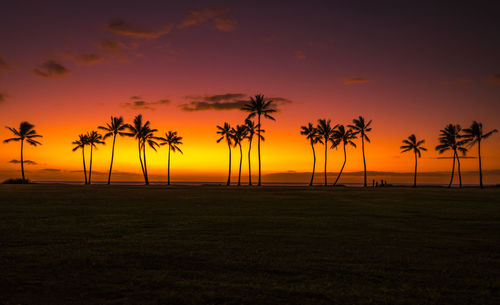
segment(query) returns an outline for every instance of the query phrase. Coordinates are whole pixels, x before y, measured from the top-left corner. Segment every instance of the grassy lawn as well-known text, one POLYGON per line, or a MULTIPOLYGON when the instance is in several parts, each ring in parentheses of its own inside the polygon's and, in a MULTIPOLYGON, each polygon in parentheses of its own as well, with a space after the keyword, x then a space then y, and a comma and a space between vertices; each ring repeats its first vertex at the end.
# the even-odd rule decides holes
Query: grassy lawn
POLYGON ((500 304, 500 189, 457 189, 425 188, 421 189, 399 188, 380 189, 275 187, 251 188, 242 187, 188 186, 183 187, 22 185, 0 185, 0 304, 321 304, 500 304))

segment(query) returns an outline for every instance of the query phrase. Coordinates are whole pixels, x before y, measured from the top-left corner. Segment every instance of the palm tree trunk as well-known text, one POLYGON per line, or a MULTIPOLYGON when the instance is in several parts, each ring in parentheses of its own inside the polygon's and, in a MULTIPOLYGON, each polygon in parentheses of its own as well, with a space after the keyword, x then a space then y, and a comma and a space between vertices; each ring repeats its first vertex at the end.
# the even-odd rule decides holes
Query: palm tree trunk
POLYGON ((324 142, 325 147, 324 160, 324 185, 327 186, 327 146, 328 140, 329 139, 325 138, 325 144, 324 142))
POLYGON ((418 158, 417 156, 417 152, 414 152, 415 156, 415 164, 414 179, 414 183, 413 187, 416 187, 417 175, 417 162, 418 158))
POLYGON ((168 159, 168 170, 167 185, 170 185, 170 157, 171 147, 169 144, 168 159))
POLYGON ((20 158, 22 177, 22 181, 23 185, 25 183, 24 166, 23 153, 23 149, 24 139, 21 139, 21 151, 20 158))
POLYGON ((334 186, 336 185, 343 171, 344 167, 346 163, 346 146, 344 142, 343 146, 344 154, 344 161, 341 169, 338 176, 337 176, 336 180, 334 184, 334 186))
POLYGON ((453 161, 452 170, 450 182, 448 186, 448 188, 450 188, 452 184, 454 175, 455 165, 455 154, 456 154, 454 151, 453 157, 453 161))
POLYGON ((364 187, 367 187, 367 175, 366 162, 365 158, 364 141, 364 134, 361 135, 362 141, 362 152, 364 168, 364 187))
POLYGON ((85 184, 87 184, 87 175, 86 168, 85 159, 84 146, 82 146, 82 154, 83 166, 84 172, 85 184))
POLYGON ((248 158, 249 174, 249 186, 252 186, 251 175, 251 150, 252 140, 250 139, 249 143, 248 158))
POLYGON ((93 153, 93 146, 91 145, 90 161, 89 170, 89 175, 88 184, 91 184, 92 167, 93 153))
POLYGON ((114 134, 113 140, 112 151, 112 155, 110 167, 108 178, 108 183, 106 184, 110 185, 111 177, 112 168, 113 164, 114 156, 115 142, 116 138, 116 134, 114 134))
POLYGON ((242 148, 240 143, 237 144, 239 144, 240 152, 240 156, 239 171, 238 182, 238 186, 242 185, 241 184, 240 181, 241 183, 241 176, 242 160, 242 148))
POLYGON ((481 153, 481 141, 479 138, 478 143, 478 155, 479 169, 480 187, 481 188, 483 188, 483 183, 482 170, 481 153))
POLYGON ((144 167, 141 155, 142 150, 141 149, 141 140, 138 140, 138 147, 139 157, 141 168, 145 182, 147 181, 145 174, 144 167))
POLYGON ((315 170, 316 159, 314 145, 313 141, 311 141, 311 145, 313 154, 313 167, 312 174, 309 186, 312 186, 313 185, 315 170))
POLYGON ((229 143, 229 141, 228 141, 229 157, 229 164, 228 175, 227 186, 231 185, 230 184, 231 172, 231 147, 229 143))
POLYGON ((258 132, 258 164, 259 168, 258 179, 258 186, 261 186, 261 154, 260 150, 261 134, 260 129, 261 131, 261 115, 259 112, 258 117, 258 127, 259 125, 258 132))
POLYGON ((461 173, 460 161, 459 156, 457 152, 455 152, 457 160, 458 169, 459 181, 459 187, 462 188, 462 184, 461 173))
POLYGON ((144 168, 145 184, 148 185, 149 185, 148 173, 147 171, 146 154, 146 145, 144 144, 143 150, 144 168))

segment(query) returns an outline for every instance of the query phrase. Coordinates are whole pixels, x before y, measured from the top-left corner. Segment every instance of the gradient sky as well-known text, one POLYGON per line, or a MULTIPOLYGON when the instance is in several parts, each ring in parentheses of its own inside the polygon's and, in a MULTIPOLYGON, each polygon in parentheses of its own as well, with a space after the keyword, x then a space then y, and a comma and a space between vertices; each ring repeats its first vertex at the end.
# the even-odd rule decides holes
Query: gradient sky
MULTIPOLYGON (((445 171, 450 169, 452 160, 440 159, 434 149, 440 129, 450 122, 467 126, 474 120, 482 121, 486 129, 500 128, 500 50, 498 6, 493 3, 435 4, 371 1, 296 1, 284 3, 280 1, 105 1, 11 1, 2 5, 0 27, 0 124, 15 127, 24 119, 32 123, 43 137, 43 146, 26 148, 24 157, 37 163, 26 167, 30 177, 42 180, 80 179, 81 154, 72 152, 71 142, 81 133, 94 129, 108 121, 111 115, 122 116, 129 122, 140 113, 163 133, 168 130, 177 130, 184 139, 184 155, 175 155, 172 160, 172 179, 196 180, 205 179, 221 180, 227 169, 227 146, 216 142, 216 126, 226 121, 234 125, 241 123, 247 115, 237 109, 222 110, 241 97, 261 93, 269 97, 281 97, 275 122, 265 120, 266 138, 262 153, 264 173, 311 170, 311 148, 299 132, 300 126, 321 118, 330 118, 336 124, 347 124, 360 114, 373 121, 372 143, 366 146, 368 169, 378 171, 411 172, 413 168, 413 155, 400 153, 399 147, 402 139, 413 133, 425 140, 430 151, 424 154, 420 162, 421 171, 445 171)), ((121 180, 139 179, 140 167, 133 138, 118 138, 115 168, 121 180)), ((20 158, 17 144, 0 144, 0 179, 12 177, 19 166, 9 162, 20 158)), ((484 143, 484 165, 486 169, 500 169, 500 135, 496 134, 484 143)), ((157 153, 149 152, 148 164, 153 175, 164 175, 167 151, 164 147, 157 153)), ((111 143, 95 152, 94 167, 97 172, 105 172, 109 164, 111 143)), ((362 170, 361 150, 349 148, 348 172, 362 170)), ((339 171, 343 157, 341 150, 329 150, 329 171, 339 171)), ((475 170, 477 159, 464 159, 463 170, 475 170)), ((9 137, 8 129, 1 128, 0 139, 9 137)), ((318 154, 318 168, 323 161, 322 154, 318 154)), ((474 147, 468 155, 473 156, 477 153, 474 147)))

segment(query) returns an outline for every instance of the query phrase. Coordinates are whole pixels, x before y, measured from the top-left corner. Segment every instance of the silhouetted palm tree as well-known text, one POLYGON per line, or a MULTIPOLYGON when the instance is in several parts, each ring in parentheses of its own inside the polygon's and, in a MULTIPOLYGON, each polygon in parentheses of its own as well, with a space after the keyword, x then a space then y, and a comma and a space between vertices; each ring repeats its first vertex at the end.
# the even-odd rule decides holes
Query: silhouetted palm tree
POLYGON ((238 184, 236 185, 240 186, 241 184, 241 178, 242 158, 242 149, 241 142, 246 138, 247 134, 247 129, 245 125, 237 125, 236 128, 232 128, 231 131, 234 141, 234 146, 238 145, 239 146, 240 154, 239 171, 238 180, 238 184))
POLYGON ((218 131, 216 133, 222 136, 217 140, 217 143, 221 142, 225 138, 228 145, 229 153, 229 161, 228 178, 227 183, 228 187, 230 185, 231 173, 231 146, 233 142, 233 135, 231 131, 231 127, 226 121, 223 126, 224 127, 218 126, 217 127, 218 131))
POLYGON ((151 147, 154 151, 157 151, 157 147, 159 147, 159 144, 155 141, 162 139, 153 135, 156 131, 157 133, 157 129, 151 129, 148 125, 143 131, 141 148, 143 153, 144 170, 146 185, 149 185, 149 180, 147 168, 146 148, 147 146, 151 147))
POLYGON ((322 138, 322 141, 325 147, 324 158, 324 185, 327 186, 327 159, 328 141, 330 141, 332 133, 336 129, 338 125, 336 125, 332 127, 331 122, 331 120, 321 119, 319 119, 318 122, 317 129, 319 137, 322 138))
POLYGON ((92 171, 93 151, 94 148, 97 149, 97 144, 105 144, 101 135, 96 131, 92 131, 88 133, 87 132, 86 138, 87 136, 87 142, 91 149, 90 154, 89 174, 88 179, 88 184, 91 184, 92 171))
POLYGON ((150 128, 150 122, 146 121, 143 125, 143 118, 141 114, 138 114, 134 119, 133 125, 126 125, 130 132, 125 134, 125 135, 133 137, 137 140, 138 146, 138 153, 141 167, 146 186, 149 182, 145 171, 144 164, 142 158, 143 139, 145 134, 150 128))
POLYGON ((128 125, 124 123, 123 117, 111 117, 110 123, 106 123, 106 126, 100 126, 97 128, 107 132, 103 135, 103 140, 105 140, 109 137, 113 136, 112 153, 109 172, 108 179, 108 186, 110 183, 113 164, 115 147, 115 143, 117 135, 123 136, 127 134, 125 131, 128 125))
POLYGON ((83 167, 85 182, 83 183, 88 184, 87 175, 85 158, 85 154, 84 150, 85 146, 89 144, 87 136, 83 134, 79 134, 79 139, 72 142, 72 144, 76 145, 72 150, 73 152, 81 148, 82 152, 83 167))
MULTIPOLYGON (((250 187, 252 185, 251 174, 251 154, 252 142, 253 138, 260 126, 255 124, 252 120, 248 119, 245 120, 245 124, 247 131, 247 135, 246 137, 249 141, 248 157, 249 175, 249 183, 250 187)), ((265 130, 261 129, 260 130, 260 134, 256 135, 263 141, 265 140, 264 136, 261 134, 265 132, 265 130)))
POLYGON ((250 112, 247 119, 253 118, 251 117, 257 116, 258 126, 257 130, 258 138, 258 159, 259 167, 258 186, 261 186, 261 157, 260 146, 261 136, 260 138, 262 125, 261 122, 261 116, 264 115, 264 117, 275 121, 275 118, 269 115, 277 111, 273 108, 273 100, 268 100, 262 95, 256 95, 255 97, 251 97, 248 103, 241 108, 245 111, 250 112))
POLYGON ((352 129, 356 134, 360 134, 360 136, 362 143, 362 151, 364 170, 364 187, 367 187, 367 176, 366 161, 365 157, 364 140, 365 140, 369 143, 370 143, 370 139, 366 134, 372 130, 370 126, 372 122, 372 120, 370 120, 367 124, 365 121, 364 117, 360 116, 359 117, 358 119, 353 119, 353 125, 348 125, 348 127, 352 129))
POLYGON ((12 141, 17 142, 21 141, 20 150, 20 160, 22 176, 22 183, 26 183, 24 171, 24 157, 23 159, 24 141, 25 141, 29 144, 34 146, 41 145, 41 143, 33 139, 43 137, 34 130, 34 126, 28 122, 24 121, 20 123, 19 130, 7 126, 6 128, 10 130, 16 137, 11 138, 4 140, 4 143, 8 143, 12 141))
POLYGON ((413 187, 416 187, 417 171, 417 161, 421 156, 421 152, 423 151, 427 151, 426 147, 421 146, 425 143, 425 140, 417 140, 415 135, 413 134, 406 139, 402 141, 404 145, 401 146, 402 153, 407 152, 412 150, 414 152, 415 160, 414 178, 414 182, 413 187))
POLYGON ((340 143, 343 143, 344 161, 342 167, 335 181, 334 186, 336 185, 342 173, 346 163, 347 157, 346 150, 346 146, 349 145, 356 147, 356 144, 352 141, 357 138, 356 134, 350 129, 345 129, 344 125, 339 125, 338 128, 333 131, 331 138, 332 145, 331 148, 337 148, 340 143))
POLYGON ((461 129, 460 125, 448 124, 441 132, 439 140, 441 144, 435 147, 440 154, 446 151, 451 150, 453 151, 453 163, 451 177, 450 182, 448 187, 450 187, 453 181, 455 166, 455 160, 457 161, 459 178, 459 186, 462 187, 462 183, 460 165, 460 161, 459 157, 458 152, 462 152, 464 156, 468 150, 462 146, 468 141, 464 140, 460 140, 461 136, 461 129))
POLYGON ((311 179, 309 185, 310 186, 314 185, 313 184, 315 171, 316 157, 315 153, 314 144, 320 143, 323 144, 323 142, 319 134, 318 135, 318 130, 312 125, 313 124, 309 122, 307 126, 301 126, 301 135, 304 135, 309 141, 312 149, 313 157, 313 166, 311 179))
POLYGON ((464 133, 463 137, 470 147, 477 143, 478 149, 479 174, 480 182, 480 188, 483 188, 482 170, 481 155, 481 143, 482 139, 485 139, 489 137, 494 133, 499 132, 495 129, 488 132, 483 132, 483 127, 482 123, 474 121, 469 128, 463 130, 464 133))
POLYGON ((181 137, 177 135, 177 131, 167 131, 169 132, 165 133, 165 138, 161 138, 158 140, 164 141, 159 145, 168 145, 168 170, 167 185, 170 185, 170 151, 174 152, 179 151, 182 155, 183 151, 178 146, 183 144, 182 141, 183 137, 181 137))

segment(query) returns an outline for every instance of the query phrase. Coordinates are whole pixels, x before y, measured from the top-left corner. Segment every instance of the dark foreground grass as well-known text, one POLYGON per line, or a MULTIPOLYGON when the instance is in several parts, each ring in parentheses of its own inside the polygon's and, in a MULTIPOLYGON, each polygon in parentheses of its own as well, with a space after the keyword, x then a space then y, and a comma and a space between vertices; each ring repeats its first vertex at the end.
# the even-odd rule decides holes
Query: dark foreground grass
POLYGON ((270 187, 266 188, 182 187, 94 186, 30 185, 2 185, 0 189, 0 304, 349 304, 500 304, 500 189, 417 189, 395 188, 379 189, 270 187))

